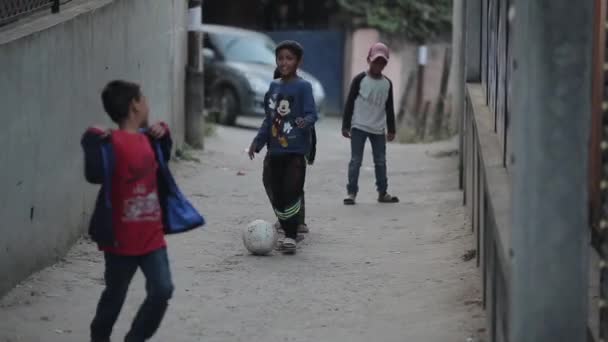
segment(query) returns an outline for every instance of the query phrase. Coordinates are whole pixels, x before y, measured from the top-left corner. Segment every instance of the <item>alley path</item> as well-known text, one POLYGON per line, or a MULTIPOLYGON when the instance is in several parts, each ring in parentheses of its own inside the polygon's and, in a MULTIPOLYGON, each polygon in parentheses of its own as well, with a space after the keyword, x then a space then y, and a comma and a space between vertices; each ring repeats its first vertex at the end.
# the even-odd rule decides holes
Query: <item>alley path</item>
MULTIPOLYGON (((361 174, 359 204, 349 208, 342 204, 349 149, 347 141, 339 136, 339 122, 325 119, 319 126, 318 160, 308 171, 306 194, 308 221, 311 232, 295 256, 254 257, 247 254, 242 246, 240 231, 249 221, 258 218, 274 221, 261 181, 262 155, 251 163, 244 152, 254 134, 251 129, 219 127, 216 136, 207 140, 206 152, 197 155, 202 163, 180 162, 173 165, 183 190, 208 219, 206 229, 168 238, 169 249, 176 290, 165 320, 153 342, 234 342, 238 341, 257 342, 465 342, 468 336, 476 336, 484 323, 479 305, 479 277, 474 260, 466 262, 460 258, 473 244, 472 234, 466 221, 457 184, 457 158, 448 152, 456 149, 453 142, 424 145, 389 145, 389 191, 401 197, 401 204, 376 204, 370 149, 368 144, 361 174)), ((62 262, 33 276, 0 301, 0 342, 81 342, 88 341, 88 326, 101 290, 103 265, 101 255, 90 242, 83 240, 77 244, 62 262)), ((144 294, 142 276, 138 273, 115 331, 114 341, 121 341, 144 294)))

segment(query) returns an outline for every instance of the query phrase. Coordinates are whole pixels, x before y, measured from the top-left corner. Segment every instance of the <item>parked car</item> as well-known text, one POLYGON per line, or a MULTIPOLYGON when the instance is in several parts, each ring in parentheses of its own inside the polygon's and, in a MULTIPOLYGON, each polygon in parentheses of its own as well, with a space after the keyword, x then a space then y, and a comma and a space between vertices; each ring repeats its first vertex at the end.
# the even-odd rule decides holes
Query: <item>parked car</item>
MULTIPOLYGON (((264 113, 264 96, 273 78, 276 62, 274 51, 276 44, 270 37, 262 33, 228 26, 210 25, 200 25, 204 35, 203 49, 204 67, 205 104, 210 113, 215 113, 217 122, 227 125, 234 125, 239 115, 251 115, 263 117, 264 113)), ((298 70, 299 75, 311 83, 318 112, 321 113, 325 96, 324 88, 317 79, 303 70, 298 70)))

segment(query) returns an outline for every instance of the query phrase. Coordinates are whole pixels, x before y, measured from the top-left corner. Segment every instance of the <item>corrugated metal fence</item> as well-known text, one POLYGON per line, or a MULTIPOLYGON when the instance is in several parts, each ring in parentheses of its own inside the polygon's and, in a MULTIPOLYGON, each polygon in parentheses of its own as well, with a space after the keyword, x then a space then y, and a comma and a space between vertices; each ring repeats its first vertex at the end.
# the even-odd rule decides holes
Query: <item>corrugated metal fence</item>
MULTIPOLYGON (((509 122, 511 118, 511 68, 513 64, 510 11, 515 0, 480 0, 480 2, 466 1, 467 5, 479 4, 480 8, 469 9, 466 14, 477 18, 466 18, 479 22, 480 28, 479 36, 467 37, 466 48, 480 52, 479 79, 469 80, 462 130, 463 148, 463 164, 462 175, 465 200, 477 240, 478 265, 483 275, 483 303, 488 315, 488 325, 489 341, 509 341, 510 251, 511 229, 509 215, 495 211, 498 207, 510 208, 511 194, 497 183, 510 183, 511 147, 509 122)), ((589 332, 589 341, 608 341, 608 0, 594 0, 596 6, 594 28, 593 110, 591 130, 589 168, 589 201, 590 225, 580 229, 591 229, 592 242, 595 252, 590 263, 589 332)))
MULTIPOLYGON (((466 48, 480 52, 479 78, 467 86, 463 128, 463 158, 464 200, 468 208, 477 242, 477 260, 482 274, 483 304, 488 316, 488 331, 489 342, 509 341, 509 316, 511 265, 509 253, 511 246, 510 218, 509 213, 498 214, 504 206, 510 208, 510 194, 504 185, 509 183, 508 176, 509 161, 507 157, 510 149, 509 135, 510 97, 510 70, 511 54, 509 10, 513 0, 480 0, 479 8, 467 9, 467 15, 480 16, 476 18, 466 18, 480 23, 479 37, 467 37, 466 48)), ((473 6, 473 2, 466 1, 466 6, 473 6)))
POLYGON ((592 242, 595 252, 591 269, 590 323, 592 340, 599 341, 605 341, 608 337, 608 270, 608 264, 606 260, 608 256, 608 59, 608 34, 608 4, 606 0, 595 0, 594 44, 593 69, 592 120, 590 137, 589 184, 590 221, 592 242))
POLYGON ((55 13, 59 11, 61 5, 71 0, 2 0, 0 3, 0 26, 4 25, 36 12, 46 9, 51 9, 51 11, 55 13))

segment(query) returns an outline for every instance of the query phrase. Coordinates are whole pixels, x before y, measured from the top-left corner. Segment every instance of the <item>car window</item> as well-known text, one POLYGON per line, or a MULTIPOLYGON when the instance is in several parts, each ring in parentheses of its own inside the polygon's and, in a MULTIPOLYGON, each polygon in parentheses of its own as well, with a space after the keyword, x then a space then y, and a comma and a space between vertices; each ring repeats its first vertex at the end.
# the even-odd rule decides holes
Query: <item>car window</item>
POLYGON ((255 63, 273 65, 276 63, 274 51, 274 44, 271 40, 256 36, 222 34, 214 35, 214 42, 226 60, 236 62, 255 63))

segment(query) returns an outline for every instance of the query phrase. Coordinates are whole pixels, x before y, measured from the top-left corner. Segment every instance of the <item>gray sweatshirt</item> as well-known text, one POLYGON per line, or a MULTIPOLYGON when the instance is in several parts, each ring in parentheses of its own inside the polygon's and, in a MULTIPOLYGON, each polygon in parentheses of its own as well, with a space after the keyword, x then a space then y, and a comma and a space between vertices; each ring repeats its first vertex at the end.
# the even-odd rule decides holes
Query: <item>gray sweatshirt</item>
POLYGON ((355 77, 352 82, 349 94, 346 102, 343 119, 343 129, 349 129, 356 128, 372 134, 386 134, 387 128, 389 133, 395 133, 395 116, 394 111, 392 82, 385 75, 378 79, 370 77, 365 71, 355 77))

